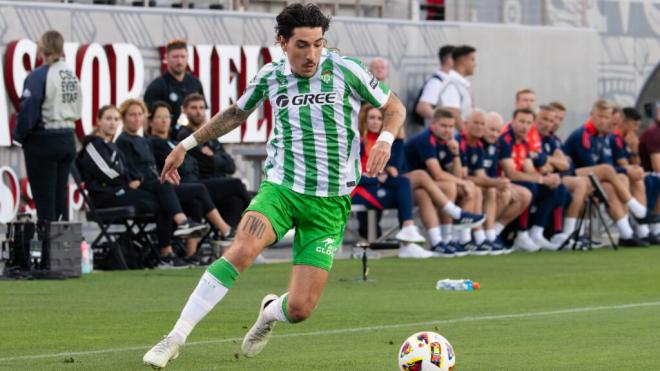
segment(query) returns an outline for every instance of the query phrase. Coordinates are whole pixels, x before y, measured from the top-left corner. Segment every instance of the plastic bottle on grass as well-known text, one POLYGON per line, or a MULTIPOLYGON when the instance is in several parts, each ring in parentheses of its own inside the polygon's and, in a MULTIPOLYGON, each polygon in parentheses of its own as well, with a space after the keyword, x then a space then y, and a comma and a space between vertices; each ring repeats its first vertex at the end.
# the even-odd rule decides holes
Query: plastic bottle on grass
POLYGON ((80 245, 81 253, 81 269, 83 274, 91 273, 93 265, 93 260, 92 253, 90 246, 84 238, 80 245))
POLYGON ((442 279, 437 282, 436 287, 437 290, 460 291, 468 291, 479 290, 480 286, 479 282, 474 282, 469 279, 442 279))

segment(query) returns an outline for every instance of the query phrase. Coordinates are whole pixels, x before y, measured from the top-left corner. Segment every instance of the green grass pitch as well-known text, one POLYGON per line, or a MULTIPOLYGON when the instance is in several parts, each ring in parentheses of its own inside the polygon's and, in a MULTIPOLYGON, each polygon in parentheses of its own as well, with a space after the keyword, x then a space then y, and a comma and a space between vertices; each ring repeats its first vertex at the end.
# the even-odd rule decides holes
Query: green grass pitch
MULTIPOLYGON (((424 329, 439 332, 450 340, 457 354, 456 370, 606 370, 657 370, 660 364, 660 247, 639 249, 523 254, 495 257, 475 257, 414 261, 390 258, 370 261, 370 282, 354 281, 361 271, 359 260, 336 261, 321 303, 309 321, 296 325, 278 324, 267 348, 254 360, 238 356, 242 336, 254 320, 261 297, 270 292, 281 293, 286 289, 291 265, 274 264, 254 266, 241 276, 226 298, 194 331, 179 358, 170 364, 170 370, 396 370, 398 347, 407 336, 424 329), (446 278, 470 278, 480 281, 483 288, 476 292, 436 292, 435 281, 446 278)), ((72 281, 0 281, 0 370, 147 370, 140 360, 146 350, 168 332, 203 270, 194 269, 174 271, 97 272, 72 281)))

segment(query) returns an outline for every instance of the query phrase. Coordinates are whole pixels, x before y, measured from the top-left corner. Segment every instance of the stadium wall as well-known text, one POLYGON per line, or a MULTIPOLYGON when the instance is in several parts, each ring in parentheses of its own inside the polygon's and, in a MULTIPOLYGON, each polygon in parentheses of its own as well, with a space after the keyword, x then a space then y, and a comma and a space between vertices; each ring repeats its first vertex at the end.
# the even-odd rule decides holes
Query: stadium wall
MULTIPOLYGON (((127 97, 141 95, 146 85, 163 69, 160 48, 168 39, 183 38, 191 44, 193 72, 202 79, 213 112, 230 103, 265 60, 279 57, 279 50, 274 45, 274 15, 228 12, 23 3, 0 2, 0 48, 4 81, 0 93, 0 165, 7 165, 0 188, 0 221, 6 221, 18 204, 16 184, 25 175, 21 150, 9 146, 11 119, 24 77, 36 61, 34 43, 46 29, 58 29, 67 41, 67 62, 77 71, 86 90, 84 116, 78 127, 79 135, 90 131, 96 107, 106 103, 119 102, 127 97)), ((597 32, 589 29, 447 22, 438 23, 361 19, 336 17, 328 35, 329 45, 338 48, 344 54, 357 56, 366 61, 379 55, 390 61, 389 85, 408 103, 415 97, 424 81, 437 66, 436 50, 443 44, 471 44, 478 48, 477 71, 472 79, 476 104, 484 109, 500 111, 506 118, 512 109, 515 91, 522 87, 532 87, 537 91, 539 101, 560 100, 568 105, 569 113, 565 133, 583 121, 591 103, 598 95, 598 56, 602 49, 597 32)), ((227 139, 234 147, 264 142, 267 138, 270 117, 263 112, 227 139)), ((242 177, 249 178, 252 170, 243 168, 242 177)), ((72 190, 72 199, 78 200, 72 190)))

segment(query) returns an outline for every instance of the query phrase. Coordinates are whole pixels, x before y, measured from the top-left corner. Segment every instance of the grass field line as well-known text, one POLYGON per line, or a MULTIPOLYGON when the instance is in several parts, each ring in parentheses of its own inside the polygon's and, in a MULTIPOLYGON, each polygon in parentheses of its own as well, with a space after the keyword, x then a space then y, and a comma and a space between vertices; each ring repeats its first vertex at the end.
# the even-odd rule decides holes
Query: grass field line
MULTIPOLYGON (((305 332, 282 334, 275 334, 271 338, 284 338, 310 336, 321 336, 379 330, 384 330, 402 328, 468 322, 501 320, 580 313, 588 312, 614 310, 621 310, 635 308, 660 306, 660 301, 653 302, 634 303, 604 306, 578 307, 549 311, 529 312, 494 315, 461 317, 452 319, 396 324, 361 327, 345 328, 309 332, 305 332)), ((136 346, 132 347, 116 348, 71 352, 51 353, 0 358, 0 362, 32 360, 71 356, 81 356, 112 353, 128 352, 132 351, 149 349, 152 346, 136 346)), ((187 343, 186 347, 212 344, 216 344, 242 341, 242 338, 225 338, 191 342, 187 343)))

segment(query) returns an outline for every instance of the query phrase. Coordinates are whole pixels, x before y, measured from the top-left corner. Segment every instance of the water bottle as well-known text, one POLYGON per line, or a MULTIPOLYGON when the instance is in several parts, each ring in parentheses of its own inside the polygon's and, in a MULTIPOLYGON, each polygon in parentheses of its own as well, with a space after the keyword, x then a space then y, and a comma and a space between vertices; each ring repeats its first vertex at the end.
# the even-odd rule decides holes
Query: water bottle
POLYGON ((474 282, 469 279, 444 279, 438 281, 436 285, 436 290, 461 291, 468 291, 479 290, 480 286, 479 282, 474 282))
POLYGON ((92 253, 89 245, 84 238, 80 245, 81 253, 81 269, 83 274, 91 273, 92 269, 92 261, 90 256, 92 253))

